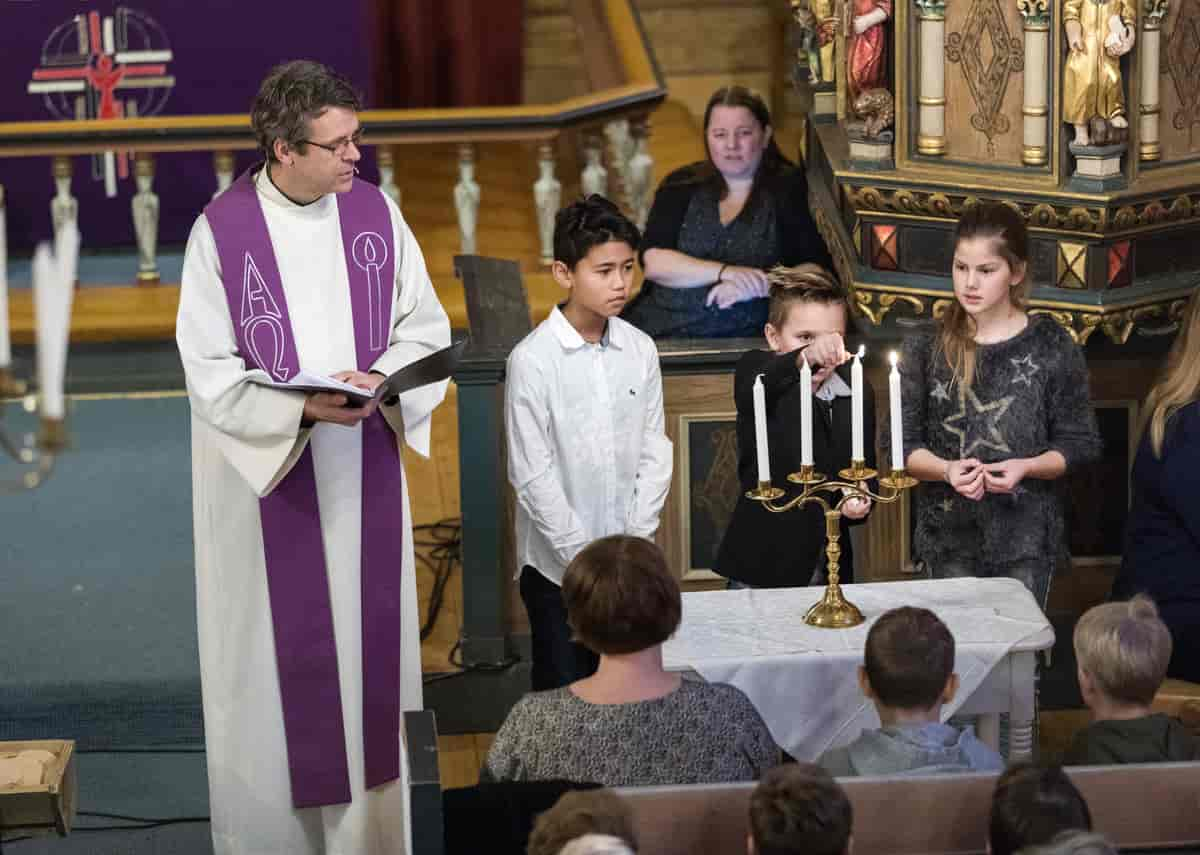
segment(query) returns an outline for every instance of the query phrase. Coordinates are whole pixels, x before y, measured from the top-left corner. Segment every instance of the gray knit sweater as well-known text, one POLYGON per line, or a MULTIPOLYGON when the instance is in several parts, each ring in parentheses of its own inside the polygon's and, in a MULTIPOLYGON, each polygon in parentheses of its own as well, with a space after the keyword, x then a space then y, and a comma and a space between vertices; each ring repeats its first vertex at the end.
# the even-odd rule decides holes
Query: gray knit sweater
MULTIPOLYGON (((906 341, 901 365, 905 456, 922 447, 947 460, 976 458, 986 463, 1034 456, 1055 449, 1066 458, 1068 469, 1099 458, 1101 444, 1088 390, 1088 374, 1082 351, 1052 318, 1032 315, 1026 328, 1008 341, 977 346, 975 379, 970 389, 964 390, 955 383, 945 358, 936 347, 936 334, 915 335, 906 341)), ((1011 562, 1042 561, 1052 564, 1064 551, 1061 507, 1053 482, 1026 478, 1012 495, 987 494, 978 502, 965 499, 943 482, 926 482, 919 487, 915 545, 916 555, 934 567, 972 555, 981 566, 1000 567, 1011 562)))

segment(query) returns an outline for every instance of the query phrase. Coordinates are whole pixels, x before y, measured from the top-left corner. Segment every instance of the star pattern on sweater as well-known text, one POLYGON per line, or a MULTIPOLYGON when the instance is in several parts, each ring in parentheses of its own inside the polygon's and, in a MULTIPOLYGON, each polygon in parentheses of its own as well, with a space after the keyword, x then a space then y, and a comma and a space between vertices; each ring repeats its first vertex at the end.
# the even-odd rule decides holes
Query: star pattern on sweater
POLYGON ((959 389, 959 410, 942 421, 943 429, 959 439, 959 458, 971 457, 980 448, 1011 454, 1011 449, 997 425, 1005 414, 1016 396, 1009 395, 984 404, 972 389, 959 389))
POLYGON ((947 388, 947 384, 943 381, 940 380, 935 382, 934 388, 931 393, 931 397, 936 399, 949 401, 951 397, 947 388))
POLYGON ((1012 384, 1023 383, 1027 386, 1031 385, 1031 377, 1041 369, 1033 360, 1031 352, 1020 359, 1014 358, 1009 359, 1016 371, 1011 381, 1012 384))

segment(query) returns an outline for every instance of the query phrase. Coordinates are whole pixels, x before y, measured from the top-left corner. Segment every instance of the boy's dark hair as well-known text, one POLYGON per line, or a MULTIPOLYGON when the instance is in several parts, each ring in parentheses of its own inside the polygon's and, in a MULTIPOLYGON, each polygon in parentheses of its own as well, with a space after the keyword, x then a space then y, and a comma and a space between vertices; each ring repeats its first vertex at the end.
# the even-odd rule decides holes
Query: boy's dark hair
POLYGON ((865 649, 864 665, 871 688, 880 703, 888 707, 907 710, 928 709, 937 703, 954 668, 955 650, 954 638, 946 626, 931 610, 914 607, 901 607, 887 612, 878 618, 868 633, 865 649))
POLYGON ((563 263, 572 270, 586 257, 593 247, 613 241, 626 243, 635 251, 640 243, 640 233, 636 225, 623 215, 615 204, 599 194, 593 194, 561 209, 556 216, 553 241, 554 259, 563 263))
POLYGON ((527 845, 527 855, 555 855, 570 841, 587 834, 604 834, 621 839, 633 851, 637 850, 632 811, 629 805, 609 788, 582 791, 571 791, 564 794, 554 806, 537 817, 527 845))
POLYGON ((650 648, 667 640, 678 626, 681 618, 681 595, 678 581, 670 571, 660 548, 649 540, 627 535, 613 535, 593 541, 571 561, 564 574, 562 592, 569 623, 578 641, 598 654, 629 654, 650 648))
POLYGON ((789 310, 796 303, 812 302, 829 305, 841 305, 844 310, 848 333, 852 317, 846 293, 832 273, 819 265, 812 263, 803 263, 793 267, 777 266, 767 272, 769 291, 768 322, 777 330, 781 330, 786 322, 789 310))
POLYGON ((1086 801, 1064 771, 1058 767, 1040 768, 1030 764, 1021 764, 1008 769, 998 779, 993 795, 989 826, 989 837, 992 855, 1012 855, 1022 848, 1047 843, 1064 830, 1092 830, 1092 819, 1086 801))
POLYGON ((852 829, 852 807, 843 788, 822 767, 805 763, 789 763, 770 770, 762 778, 750 796, 749 811, 751 833, 757 855, 841 855, 845 853, 852 829))
POLYGON ((305 139, 308 135, 310 122, 318 118, 331 106, 360 111, 363 103, 351 83, 331 69, 319 63, 305 60, 296 60, 276 65, 262 82, 251 108, 251 123, 259 145, 268 160, 275 161, 274 142, 279 138, 302 154, 306 151, 305 139))

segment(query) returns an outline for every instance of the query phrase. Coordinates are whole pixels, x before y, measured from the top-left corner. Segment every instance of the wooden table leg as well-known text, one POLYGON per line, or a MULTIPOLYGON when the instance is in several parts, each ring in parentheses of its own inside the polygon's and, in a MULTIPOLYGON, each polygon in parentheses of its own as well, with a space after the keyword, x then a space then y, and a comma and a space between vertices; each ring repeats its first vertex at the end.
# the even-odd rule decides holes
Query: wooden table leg
POLYGON ((1037 712, 1036 695, 1036 655, 1032 652, 1012 653, 1012 701, 1008 759, 1009 763, 1030 762, 1034 759, 1034 726, 1037 712))

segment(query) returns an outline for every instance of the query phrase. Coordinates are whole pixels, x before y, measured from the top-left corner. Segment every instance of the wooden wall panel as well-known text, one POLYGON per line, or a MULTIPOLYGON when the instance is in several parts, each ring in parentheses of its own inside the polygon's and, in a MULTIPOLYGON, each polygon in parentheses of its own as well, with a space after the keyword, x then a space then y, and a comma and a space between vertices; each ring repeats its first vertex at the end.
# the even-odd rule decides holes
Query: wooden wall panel
POLYGON ((1163 162, 1193 159, 1200 155, 1200 126, 1191 122, 1183 109, 1184 101, 1180 96, 1180 87, 1187 94, 1195 93, 1200 84, 1200 78, 1190 71, 1194 68, 1200 46, 1194 39, 1188 39, 1186 35, 1200 25, 1200 4, 1189 2, 1171 2, 1161 30, 1160 61, 1161 75, 1159 85, 1161 108, 1159 119, 1159 129, 1163 162), (1180 127, 1174 125, 1178 116, 1180 127))
MULTIPOLYGON (((965 54, 958 62, 952 62, 946 57, 946 124, 949 160, 994 163, 1021 167, 1023 71, 1011 71, 1004 84, 1003 98, 996 115, 1000 124, 1007 123, 1007 128, 989 137, 973 125, 973 117, 984 117, 974 98, 968 81, 969 57, 965 54)), ((967 47, 966 29, 974 11, 976 21, 985 20, 984 10, 999 11, 1000 17, 991 29, 998 38, 1005 28, 1010 48, 1023 52, 1021 19, 1015 4, 1004 0, 972 0, 947 5, 945 30, 948 46, 953 45, 957 35, 967 47)), ((980 67, 986 71, 994 61, 1000 38, 992 39, 985 27, 977 45, 980 67)), ((977 92, 991 94, 997 85, 994 80, 988 81, 985 73, 977 76, 977 92)), ((972 52, 968 46, 964 54, 972 52)))

